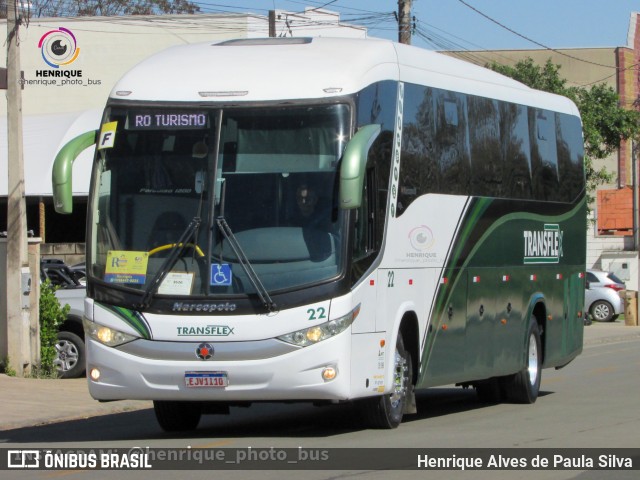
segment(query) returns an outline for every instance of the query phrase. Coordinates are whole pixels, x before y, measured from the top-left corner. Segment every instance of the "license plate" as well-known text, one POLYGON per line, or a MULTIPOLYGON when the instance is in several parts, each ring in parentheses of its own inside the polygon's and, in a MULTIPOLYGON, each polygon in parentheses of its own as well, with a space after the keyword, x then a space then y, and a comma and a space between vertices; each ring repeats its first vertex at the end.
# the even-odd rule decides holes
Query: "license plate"
POLYGON ((228 377, 226 372, 185 372, 185 383, 188 388, 213 388, 228 387, 228 377))

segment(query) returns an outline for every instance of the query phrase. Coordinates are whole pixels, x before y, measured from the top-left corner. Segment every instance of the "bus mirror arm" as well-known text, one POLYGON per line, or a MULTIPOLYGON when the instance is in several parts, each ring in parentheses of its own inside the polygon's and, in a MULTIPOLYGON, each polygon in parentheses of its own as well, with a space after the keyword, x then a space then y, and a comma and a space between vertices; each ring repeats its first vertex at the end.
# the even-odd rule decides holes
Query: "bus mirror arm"
POLYGON ((73 206, 72 191, 72 169, 73 163, 80 153, 96 143, 97 131, 90 131, 76 137, 63 146, 58 153, 54 161, 52 173, 52 181, 54 204, 55 209, 57 213, 68 214, 72 213, 73 206))
POLYGON ((362 194, 363 186, 366 170, 366 164, 369 150, 381 131, 381 125, 377 124, 370 124, 360 128, 347 144, 342 158, 342 162, 340 170, 340 188, 339 192, 341 209, 351 209, 360 207, 362 202, 362 194))

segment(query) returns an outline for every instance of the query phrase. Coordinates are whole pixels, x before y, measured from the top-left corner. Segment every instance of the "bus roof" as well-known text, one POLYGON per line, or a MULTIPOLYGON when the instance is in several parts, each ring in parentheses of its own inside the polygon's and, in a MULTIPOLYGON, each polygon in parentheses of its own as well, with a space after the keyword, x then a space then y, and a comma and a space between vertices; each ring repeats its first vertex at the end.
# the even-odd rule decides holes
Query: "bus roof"
POLYGON ((577 115, 577 108, 566 98, 534 90, 514 80, 482 67, 434 52, 381 39, 360 39, 317 37, 294 37, 290 38, 245 39, 194 44, 172 47, 141 62, 122 77, 113 88, 110 97, 114 99, 163 102, 209 102, 282 101, 329 98, 357 92, 377 81, 390 80, 419 84, 577 115))

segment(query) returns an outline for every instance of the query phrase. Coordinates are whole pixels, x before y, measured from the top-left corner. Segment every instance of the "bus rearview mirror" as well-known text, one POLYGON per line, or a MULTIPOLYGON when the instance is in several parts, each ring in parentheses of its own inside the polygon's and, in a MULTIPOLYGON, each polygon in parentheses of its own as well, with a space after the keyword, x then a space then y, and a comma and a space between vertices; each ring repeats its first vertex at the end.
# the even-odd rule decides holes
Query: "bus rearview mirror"
POLYGON ((363 185, 366 169, 366 164, 369 150, 371 146, 381 132, 381 125, 377 124, 370 124, 360 128, 347 144, 342 158, 342 162, 340 170, 340 189, 339 196, 341 209, 351 209, 360 207, 362 202, 363 189, 363 185))
POLYGON ((68 214, 72 213, 73 206, 72 189, 72 169, 73 163, 80 153, 96 143, 97 131, 90 131, 76 137, 63 146, 56 156, 53 166, 52 175, 52 181, 54 205, 56 213, 68 214))

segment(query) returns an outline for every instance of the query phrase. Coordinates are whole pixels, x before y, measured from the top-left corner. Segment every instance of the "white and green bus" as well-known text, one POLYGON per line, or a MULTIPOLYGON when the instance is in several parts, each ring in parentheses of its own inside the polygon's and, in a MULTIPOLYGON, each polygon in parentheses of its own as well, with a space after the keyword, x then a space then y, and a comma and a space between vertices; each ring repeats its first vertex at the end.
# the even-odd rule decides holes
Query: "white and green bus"
POLYGON ((475 388, 481 400, 534 403, 539 393, 542 368, 561 368, 582 352, 586 221, 581 122, 575 105, 565 98, 537 91, 486 69, 414 47, 374 39, 290 38, 228 41, 170 48, 137 65, 118 82, 110 94, 100 130, 73 139, 57 156, 53 176, 56 208, 61 212, 71 211, 71 164, 80 151, 96 144, 87 223, 87 296, 84 319, 89 390, 95 400, 151 399, 163 430, 196 429, 202 414, 229 412, 229 407, 264 401, 359 402, 367 424, 380 428, 397 428, 404 415, 416 412, 415 390, 449 384, 475 388))

